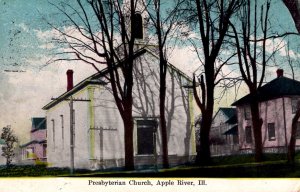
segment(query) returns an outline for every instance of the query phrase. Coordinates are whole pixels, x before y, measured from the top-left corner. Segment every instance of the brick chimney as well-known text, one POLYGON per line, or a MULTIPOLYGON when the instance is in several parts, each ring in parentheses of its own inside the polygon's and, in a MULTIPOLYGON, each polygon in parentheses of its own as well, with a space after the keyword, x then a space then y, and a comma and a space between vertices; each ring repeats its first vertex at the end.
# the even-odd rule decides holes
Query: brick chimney
POLYGON ((70 91, 73 87, 73 70, 70 70, 70 69, 66 72, 67 76, 67 91, 70 91))
POLYGON ((276 74, 277 72, 277 77, 280 78, 278 77, 283 77, 284 70, 282 69, 277 69, 276 74))

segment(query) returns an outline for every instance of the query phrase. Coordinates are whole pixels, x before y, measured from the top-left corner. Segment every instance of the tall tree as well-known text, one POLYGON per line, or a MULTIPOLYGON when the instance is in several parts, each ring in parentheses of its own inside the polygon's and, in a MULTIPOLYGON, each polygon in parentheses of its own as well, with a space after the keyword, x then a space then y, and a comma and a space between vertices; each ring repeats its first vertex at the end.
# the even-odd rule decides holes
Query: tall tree
POLYGON ((300 104, 298 101, 296 113, 292 120, 291 135, 290 140, 288 146, 288 150, 287 154, 288 162, 292 164, 295 163, 295 149, 296 139, 298 124, 299 123, 298 121, 300 117, 300 104))
POLYGON ((60 56, 68 53, 69 57, 59 57, 53 61, 65 60, 75 61, 82 61, 93 66, 98 72, 101 65, 103 65, 108 69, 107 79, 110 84, 114 99, 124 124, 124 135, 125 167, 128 171, 134 169, 133 127, 133 119, 132 114, 133 98, 132 94, 133 86, 133 68, 134 58, 138 51, 134 48, 136 36, 135 28, 137 20, 136 13, 137 0, 130 0, 122 2, 118 0, 76 0, 77 7, 67 3, 63 2, 59 5, 54 5, 66 18, 66 22, 72 29, 72 33, 67 32, 62 28, 57 27, 51 24, 53 28, 61 34, 60 38, 54 39, 59 43, 67 46, 69 50, 57 53, 60 56))
POLYGON ((169 168, 168 151, 168 135, 166 117, 165 111, 166 99, 166 78, 167 72, 168 54, 167 41, 173 34, 180 25, 179 18, 180 8, 183 3, 183 0, 176 0, 169 3, 168 9, 162 7, 163 3, 159 0, 150 0, 144 3, 145 6, 152 24, 153 24, 158 46, 159 60, 159 71, 160 69, 159 76, 160 87, 159 90, 159 96, 160 102, 159 100, 160 114, 160 125, 162 138, 163 156, 163 168, 169 168), (167 14, 163 14, 163 12, 167 12, 167 14))
POLYGON ((231 27, 232 27, 235 39, 235 43, 237 51, 239 67, 243 80, 247 86, 251 95, 252 95, 252 100, 250 104, 251 112, 252 127, 254 136, 255 146, 255 160, 258 162, 263 160, 262 153, 262 119, 260 119, 259 110, 259 101, 257 96, 258 90, 262 85, 264 81, 267 63, 271 57, 267 57, 266 46, 266 42, 268 38, 269 20, 270 0, 266 1, 266 4, 261 5, 260 11, 258 11, 258 5, 257 0, 253 1, 247 0, 243 8, 238 16, 240 20, 240 32, 237 28, 238 25, 234 25, 230 23, 231 27))
POLYGON ((201 96, 198 95, 197 85, 195 75, 193 79, 194 96, 197 104, 201 110, 202 118, 200 125, 200 147, 197 157, 197 161, 201 164, 209 164, 211 160, 209 141, 210 127, 211 129, 213 111, 214 107, 215 91, 216 86, 219 82, 218 77, 223 66, 228 62, 224 61, 220 66, 216 65, 218 54, 219 56, 227 32, 229 27, 229 20, 239 8, 243 1, 235 0, 226 1, 222 0, 218 1, 212 0, 194 0, 191 4, 192 7, 196 7, 196 20, 198 24, 197 30, 199 31, 200 39, 196 45, 200 44, 203 57, 202 65, 203 67, 203 75, 199 79, 201 96))
MULTIPOLYGON (((298 100, 297 105, 297 109, 293 118, 292 117, 291 134, 290 139, 288 145, 287 157, 288 161, 290 164, 294 164, 295 162, 295 158, 296 148, 295 150, 296 143, 297 131, 298 125, 298 121, 300 117, 300 103, 298 100)), ((287 42, 286 50, 287 54, 287 58, 289 66, 291 69, 292 75, 293 80, 295 76, 294 72, 293 61, 293 59, 291 58, 290 51, 289 42, 287 42)))
POLYGON ((6 166, 10 166, 13 158, 15 155, 14 148, 15 150, 15 145, 18 141, 17 137, 14 135, 13 131, 10 126, 5 126, 7 127, 3 127, 1 135, 1 139, 3 139, 5 143, 5 145, 2 149, 2 157, 3 155, 6 159, 6 166))

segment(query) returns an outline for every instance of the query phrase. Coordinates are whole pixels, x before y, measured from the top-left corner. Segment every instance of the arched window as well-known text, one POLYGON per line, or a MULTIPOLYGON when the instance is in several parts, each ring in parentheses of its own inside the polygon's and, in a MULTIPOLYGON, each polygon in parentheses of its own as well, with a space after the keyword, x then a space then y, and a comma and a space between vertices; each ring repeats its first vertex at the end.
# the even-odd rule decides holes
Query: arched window
POLYGON ((133 25, 133 31, 132 33, 136 39, 143 39, 143 21, 142 17, 140 13, 136 13, 134 16, 133 25))

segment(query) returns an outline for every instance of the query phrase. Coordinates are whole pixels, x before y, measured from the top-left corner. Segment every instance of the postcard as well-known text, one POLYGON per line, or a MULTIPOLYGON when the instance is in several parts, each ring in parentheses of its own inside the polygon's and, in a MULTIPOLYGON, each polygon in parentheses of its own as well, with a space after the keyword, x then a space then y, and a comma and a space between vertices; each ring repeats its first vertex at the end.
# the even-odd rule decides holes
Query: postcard
POLYGON ((300 93, 299 58, 300 5, 298 1, 276 0, 177 0, 171 1, 149 0, 27 0, 0 0, 0 115, 0 191, 83 191, 198 191, 203 192, 218 191, 300 191, 300 163, 300 93))

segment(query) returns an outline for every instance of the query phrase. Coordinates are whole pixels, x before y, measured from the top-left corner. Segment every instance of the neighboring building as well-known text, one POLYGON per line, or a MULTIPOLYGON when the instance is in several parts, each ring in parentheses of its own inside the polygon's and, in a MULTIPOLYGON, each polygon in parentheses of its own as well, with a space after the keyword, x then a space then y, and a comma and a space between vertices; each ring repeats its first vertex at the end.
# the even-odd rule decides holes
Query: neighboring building
POLYGON ((32 125, 30 133, 30 141, 27 143, 20 146, 21 150, 22 161, 20 162, 23 164, 33 164, 39 162, 46 162, 47 160, 47 139, 46 118, 42 117, 33 117, 31 121, 32 121, 32 125))
MULTIPOLYGON (((290 139, 291 133, 292 120, 295 114, 297 107, 297 103, 300 98, 300 82, 283 76, 283 69, 277 69, 277 78, 271 81, 260 88, 257 95, 253 95, 249 94, 231 104, 237 108, 238 123, 239 141, 241 152, 248 153, 252 153, 254 150, 254 140, 252 126, 250 104, 253 97, 259 98, 259 109, 260 117, 263 121, 262 130, 262 143, 264 152, 286 152, 287 147, 290 139)), ((297 131, 296 149, 300 144, 300 121, 299 123, 299 127, 297 131)))
POLYGON ((239 148, 238 143, 238 135, 237 122, 236 109, 234 108, 225 108, 223 107, 218 110, 213 118, 210 134, 211 153, 213 157, 214 156, 229 155, 237 153, 239 148))

